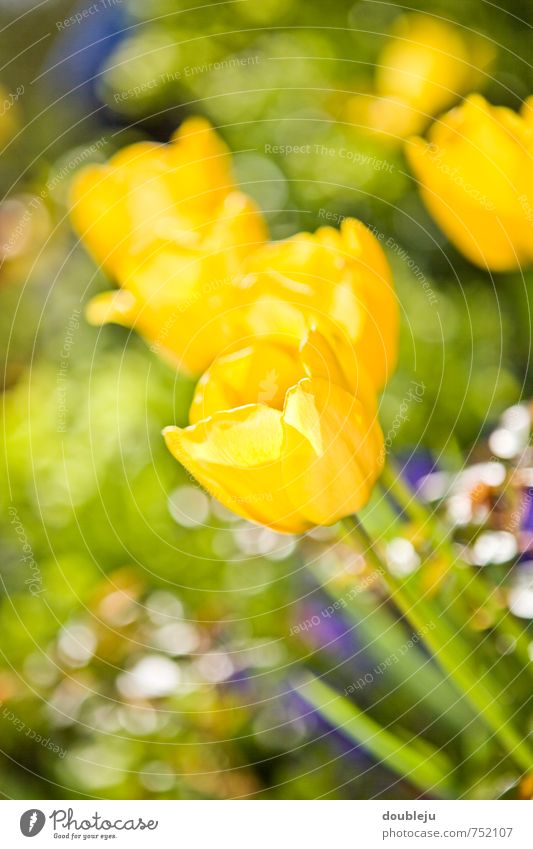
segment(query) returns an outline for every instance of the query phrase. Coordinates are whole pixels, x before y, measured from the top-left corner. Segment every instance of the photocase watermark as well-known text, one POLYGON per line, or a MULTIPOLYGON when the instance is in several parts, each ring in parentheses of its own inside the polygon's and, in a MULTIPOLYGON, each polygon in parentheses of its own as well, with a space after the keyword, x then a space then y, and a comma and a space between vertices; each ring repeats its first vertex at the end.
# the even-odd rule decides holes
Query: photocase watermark
POLYGON ((257 400, 258 404, 267 404, 275 398, 279 388, 279 376, 276 369, 270 369, 259 383, 259 390, 257 400))
POLYGON ((320 625, 323 619, 331 618, 334 614, 348 607, 351 601, 370 587, 384 574, 384 569, 374 571, 360 581, 346 593, 327 606, 325 606, 316 614, 292 625, 289 631, 289 635, 292 636, 307 632, 320 625))
POLYGON ((408 391, 400 403, 399 408, 385 437, 382 452, 381 460, 383 461, 386 454, 390 451, 392 444, 404 422, 409 420, 409 408, 412 403, 421 403, 425 392, 426 386, 422 381, 421 383, 411 380, 408 391))
POLYGON ((181 71, 177 71, 172 73, 166 72, 129 88, 120 92, 115 92, 113 96, 115 102, 117 103, 126 101, 132 98, 137 98, 147 92, 155 89, 163 85, 180 79, 182 75, 181 71))
POLYGON ((25 92, 25 86, 21 83, 15 90, 14 92, 11 92, 4 97, 4 99, 0 101, 0 118, 7 114, 10 110, 25 92))
POLYGON ((394 164, 386 160, 370 154, 344 147, 338 148, 316 143, 312 144, 308 143, 299 145, 289 144, 265 144, 264 149, 265 153, 281 156, 302 155, 307 155, 324 156, 346 160, 353 163, 370 167, 373 171, 384 171, 391 174, 395 168, 394 164))
POLYGON ((26 240, 26 233, 28 225, 36 211, 42 207, 42 198, 33 196, 25 207, 15 226, 10 228, 8 239, 2 243, 0 251, 3 258, 10 257, 16 253, 21 242, 26 240))
POLYGON ((172 311, 162 326, 156 338, 150 346, 150 350, 154 353, 159 354, 166 347, 165 343, 171 333, 177 322, 178 318, 200 302, 205 296, 215 294, 219 289, 233 284, 235 279, 231 276, 227 276, 216 280, 211 280, 198 287, 194 294, 179 303, 172 311))
MULTIPOLYGON (((404 248, 391 236, 387 237, 384 233, 374 226, 368 224, 367 227, 377 240, 383 244, 388 250, 396 255, 407 267, 420 284, 430 304, 434 305, 438 303, 438 298, 427 278, 424 272, 404 248)), ((330 224, 338 226, 350 216, 324 208, 320 208, 318 212, 318 218, 330 224)))
POLYGON ((487 211, 495 211, 495 205, 487 196, 473 185, 465 180, 458 167, 453 167, 443 161, 445 150, 435 143, 429 143, 424 150, 424 155, 429 157, 439 172, 443 174, 448 178, 487 211))
POLYGON ((271 502, 275 499, 272 493, 251 493, 247 495, 237 496, 232 496, 230 495, 226 496, 229 502, 237 504, 249 504, 265 502, 271 502))
POLYGON ((435 622, 429 622, 416 632, 394 652, 374 667, 373 669, 350 684, 344 690, 344 695, 350 695, 363 689, 370 684, 374 683, 377 677, 382 675, 393 666, 412 648, 419 643, 423 636, 436 627, 435 622))
POLYGON ((182 72, 182 77, 190 77, 202 74, 216 72, 227 69, 252 65, 256 65, 260 63, 262 59, 262 55, 246 55, 236 55, 220 61, 191 66, 185 66, 182 72))
POLYGON ((391 252, 395 253, 398 257, 407 267, 420 284, 430 304, 434 305, 438 303, 438 298, 431 286, 424 272, 408 253, 405 249, 400 246, 392 237, 388 237, 384 244, 391 252))
POLYGON ((66 757, 67 751, 48 737, 44 737, 32 728, 0 701, 0 705, 1 709, 0 717, 11 723, 16 730, 20 733, 24 733, 24 736, 56 754, 61 758, 66 757))
POLYGON ((525 214, 527 220, 530 225, 533 225, 533 210, 530 204, 528 197, 523 193, 519 198, 519 202, 521 207, 525 214))
POLYGON ((56 22, 56 29, 60 31, 71 27, 80 24, 94 15, 105 10, 122 4, 122 0, 97 0, 95 2, 83 9, 79 10, 72 15, 62 20, 56 22))
POLYGON ((26 239, 27 229, 35 213, 43 208, 43 203, 49 196, 76 168, 82 164, 101 148, 105 146, 108 141, 107 137, 102 137, 95 142, 75 152, 71 158, 54 174, 50 177, 37 195, 31 196, 25 206, 24 211, 18 219, 16 226, 10 229, 8 238, 0 245, 0 254, 4 257, 8 257, 14 254, 21 240, 26 239))
POLYGON ((75 340, 75 334, 80 326, 80 320, 81 310, 75 308, 69 318, 67 324, 60 356, 60 363, 56 380, 57 404, 57 431, 61 433, 66 432, 67 428, 68 405, 67 402, 67 389, 68 383, 67 378, 71 353, 75 340))
POLYGON ((52 829, 54 838, 85 841, 90 840, 110 840, 118 838, 122 832, 146 831, 155 831, 158 827, 160 821, 154 819, 144 820, 142 816, 132 817, 123 816, 116 819, 110 819, 106 816, 96 811, 88 816, 82 812, 78 817, 73 808, 63 809, 55 809, 47 817, 41 809, 31 808, 23 813, 20 819, 20 830, 25 837, 32 837, 39 834, 43 829, 48 821, 52 829))
POLYGON ((46 818, 43 812, 38 809, 30 809, 22 814, 20 820, 20 829, 22 834, 27 837, 37 836, 43 828, 46 822, 46 818))
POLYGON ((56 809, 48 816, 52 823, 55 837, 64 837, 72 839, 81 838, 82 834, 75 833, 82 832, 84 841, 86 837, 107 839, 118 836, 112 832, 133 831, 155 831, 158 827, 159 821, 151 819, 146 821, 141 817, 121 818, 112 820, 96 812, 89 817, 82 814, 80 818, 76 820, 73 807, 68 809, 56 809), (62 829, 64 834, 59 833, 62 829))
POLYGON ((518 508, 513 511, 505 528, 509 533, 515 533, 520 530, 533 500, 533 492, 529 489, 527 489, 521 501, 518 508))
POLYGON ((76 152, 60 170, 46 181, 45 188, 40 191, 40 197, 44 199, 47 195, 57 188, 65 178, 69 177, 72 173, 75 170, 88 159, 108 144, 108 138, 104 136, 93 143, 76 152))
POLYGON ((8 510, 11 525, 12 525, 17 536, 23 552, 21 560, 24 565, 30 573, 24 582, 32 595, 37 596, 43 592, 43 583, 41 571, 36 561, 23 524, 15 507, 11 506, 8 510))
POLYGON ((339 226, 341 223, 349 218, 347 215, 323 208, 318 209, 318 218, 332 224, 339 226))
POLYGON ((182 69, 177 69, 171 72, 166 72, 158 75, 120 92, 115 92, 113 96, 115 103, 123 102, 133 98, 137 98, 145 93, 156 89, 166 84, 208 73, 218 72, 225 69, 258 64, 261 60, 260 56, 244 55, 246 56, 234 56, 218 62, 187 66, 182 69))

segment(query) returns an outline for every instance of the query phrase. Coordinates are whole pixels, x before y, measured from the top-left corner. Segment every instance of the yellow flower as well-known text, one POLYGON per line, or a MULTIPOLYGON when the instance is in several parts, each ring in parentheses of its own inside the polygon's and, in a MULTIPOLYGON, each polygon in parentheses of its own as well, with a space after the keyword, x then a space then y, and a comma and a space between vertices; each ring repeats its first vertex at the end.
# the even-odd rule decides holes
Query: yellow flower
POLYGON ((252 201, 241 193, 230 193, 224 202, 217 218, 209 223, 199 245, 188 247, 172 241, 154 241, 150 252, 124 257, 121 275, 121 289, 96 296, 88 305, 87 316, 90 322, 97 325, 112 322, 133 328, 149 342, 153 350, 181 371, 193 374, 201 373, 221 350, 234 341, 235 329, 233 319, 240 306, 240 291, 238 287, 242 259, 267 236, 262 221, 252 201))
POLYGON ((3 146, 11 142, 19 130, 21 125, 21 114, 18 101, 24 92, 24 86, 21 84, 14 92, 10 92, 0 84, 0 144, 3 146))
POLYGON ((72 218, 76 229, 94 257, 115 278, 121 290, 98 295, 88 306, 88 320, 95 324, 113 322, 134 328, 150 342, 153 348, 182 370, 194 373, 202 372, 231 337, 227 318, 238 303, 239 292, 235 285, 242 260, 267 238, 266 226, 253 201, 234 188, 229 151, 205 120, 196 118, 184 122, 171 144, 139 143, 123 149, 105 165, 85 168, 75 180, 72 191, 72 218))
POLYGON ((459 97, 481 83, 483 70, 489 66, 494 57, 494 50, 488 41, 477 35, 465 34, 451 23, 423 14, 413 14, 400 17, 394 26, 390 38, 379 55, 376 65, 375 95, 361 95, 352 100, 350 110, 352 120, 366 127, 389 136, 393 140, 422 131, 432 116, 449 107, 459 97))
POLYGON ((315 234, 301 233, 284 241, 266 244, 251 255, 245 266, 248 274, 243 281, 243 319, 246 325, 239 335, 282 332, 301 339, 310 322, 328 333, 332 327, 351 343, 377 389, 382 388, 396 363, 398 340, 398 307, 388 263, 377 238, 359 220, 345 219, 339 230, 328 227, 320 228, 315 234))
POLYGON ((479 266, 497 271, 511 270, 533 261, 533 100, 526 101, 520 115, 507 108, 491 106, 481 95, 472 95, 460 106, 449 112, 432 126, 428 143, 420 138, 411 139, 406 146, 407 157, 420 184, 422 197, 432 215, 450 240, 466 257, 479 266))
POLYGON ((330 341, 316 330, 310 330, 300 346, 289 336, 284 343, 278 338, 255 337, 249 345, 217 359, 199 382, 190 412, 191 425, 185 428, 169 427, 163 433, 172 454, 220 501, 240 516, 283 532, 300 533, 313 526, 330 524, 359 509, 367 502, 383 463, 383 436, 378 422, 374 389, 363 368, 358 363, 352 348, 337 339, 330 341))
POLYGON ((126 147, 113 156, 107 164, 89 166, 80 171, 73 182, 71 196, 72 203, 71 216, 74 226, 97 262, 113 276, 120 276, 123 260, 133 251, 137 252, 151 245, 153 239, 172 239, 194 247, 201 235, 195 231, 209 221, 235 186, 232 179, 230 152, 204 118, 192 118, 185 121, 176 132, 170 144, 141 142, 126 147))

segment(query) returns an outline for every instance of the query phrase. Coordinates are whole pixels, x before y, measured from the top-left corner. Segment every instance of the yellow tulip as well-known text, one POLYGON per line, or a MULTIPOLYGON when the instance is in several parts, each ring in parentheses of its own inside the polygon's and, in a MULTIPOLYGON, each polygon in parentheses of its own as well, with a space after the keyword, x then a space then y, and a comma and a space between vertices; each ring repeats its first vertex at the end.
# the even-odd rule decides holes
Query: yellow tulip
POLYGON ((358 363, 352 348, 338 339, 330 341, 318 331, 310 330, 300 346, 290 336, 285 339, 257 336, 246 346, 217 359, 199 382, 190 412, 191 425, 185 428, 167 427, 163 433, 171 452, 205 488, 238 515, 282 532, 300 533, 315 525, 328 525, 358 510, 367 502, 383 463, 383 436, 378 422, 374 388, 363 367, 358 363))
POLYGON ((101 294, 92 299, 87 308, 88 321, 97 325, 112 322, 136 329, 150 344, 152 349, 179 370, 191 374, 201 373, 212 361, 216 355, 234 340, 235 331, 233 318, 240 306, 240 291, 238 287, 242 259, 267 236, 263 224, 252 201, 241 193, 230 193, 224 202, 218 218, 210 223, 199 245, 187 247, 171 241, 154 242, 150 252, 129 255, 123 259, 120 290, 101 294))
POLYGON ((106 165, 92 165, 82 169, 73 181, 71 195, 71 216, 74 226, 97 262, 113 276, 120 276, 124 257, 151 245, 154 239, 171 239, 193 247, 200 239, 202 226, 213 218, 229 193, 236 190, 232 177, 230 152, 205 119, 197 117, 185 120, 168 144, 141 142, 126 147, 113 156, 106 165))
POLYGON ((431 129, 428 142, 420 138, 411 139, 407 144, 406 151, 412 169, 419 182, 422 196, 430 212, 452 243, 471 261, 482 267, 497 271, 511 270, 533 261, 533 120, 532 100, 526 102, 520 115, 507 108, 491 106, 481 95, 471 95, 465 102, 442 117, 431 129))
POLYGON ((151 343, 152 347, 180 369, 192 373, 202 372, 231 337, 227 318, 238 303, 239 293, 236 282, 243 259, 267 238, 266 225, 254 202, 236 189, 232 180, 229 151, 205 120, 196 117, 183 123, 171 144, 139 143, 123 149, 105 165, 90 166, 79 173, 73 184, 71 213, 75 228, 94 257, 114 277, 121 288, 98 296, 88 305, 88 320, 95 324, 111 322, 134 328, 151 343))
POLYGON ((453 24, 429 15, 412 14, 401 16, 395 24, 390 38, 379 55, 376 65, 375 87, 373 95, 359 95, 352 100, 349 108, 351 119, 370 129, 387 135, 393 140, 422 131, 432 116, 449 107, 456 100, 481 82, 483 74, 494 58, 494 47, 485 39, 476 35, 466 34, 453 24))
POLYGON ((8 144, 15 137, 21 126, 21 114, 18 101, 24 92, 24 86, 21 84, 14 92, 10 92, 0 84, 0 144, 3 146, 8 144))
POLYGON ((354 346, 357 355, 379 390, 392 372, 396 362, 398 339, 398 307, 388 263, 377 237, 358 220, 345 219, 339 231, 328 226, 321 228, 313 234, 301 233, 284 241, 266 244, 251 255, 245 265, 247 274, 242 283, 243 320, 246 326, 239 334, 275 333, 290 334, 300 340, 310 322, 328 332, 332 327, 354 346))

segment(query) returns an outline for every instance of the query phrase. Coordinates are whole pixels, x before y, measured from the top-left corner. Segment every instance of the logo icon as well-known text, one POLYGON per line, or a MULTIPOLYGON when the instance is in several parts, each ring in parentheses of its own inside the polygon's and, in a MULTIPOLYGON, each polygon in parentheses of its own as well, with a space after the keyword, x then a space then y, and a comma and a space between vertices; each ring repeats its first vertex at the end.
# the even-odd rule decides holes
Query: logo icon
POLYGON ((46 820, 45 814, 40 809, 30 809, 23 813, 20 819, 20 829, 23 835, 27 837, 32 837, 38 834, 44 827, 46 820))

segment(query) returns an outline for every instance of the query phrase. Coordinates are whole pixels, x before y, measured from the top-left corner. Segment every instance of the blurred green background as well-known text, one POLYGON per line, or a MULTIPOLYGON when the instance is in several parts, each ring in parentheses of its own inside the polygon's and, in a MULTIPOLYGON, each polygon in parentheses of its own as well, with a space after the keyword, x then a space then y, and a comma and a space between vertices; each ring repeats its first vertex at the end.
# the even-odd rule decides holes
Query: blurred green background
MULTIPOLYGON (((328 531, 315 533, 297 550, 294 540, 238 521, 206 497, 169 456, 159 433, 164 425, 185 422, 193 385, 156 360, 139 338, 118 327, 88 328, 83 319, 84 303, 109 283, 76 242, 67 219, 66 197, 71 176, 86 162, 104 160, 122 145, 144 137, 165 141, 187 114, 208 116, 234 151, 238 181, 260 203, 276 239, 354 214, 384 236, 400 299, 403 323, 400 365, 381 401, 382 429, 394 432, 393 451, 429 449, 443 467, 454 469, 504 409, 532 391, 529 373, 531 271, 493 277, 474 268, 454 251, 423 209, 399 146, 362 130, 346 119, 346 105, 354 94, 371 89, 375 62, 402 5, 396 3, 247 0, 192 7, 189 0, 101 0, 79 20, 70 18, 92 4, 0 2, 1 49, 0 164, 0 337, 4 380, 0 512, 2 575, 0 658, 0 793, 14 798, 310 798, 415 797, 418 792, 320 720, 292 691, 300 663, 319 671, 333 665, 340 683, 356 679, 383 656, 366 647, 381 624, 367 616, 381 598, 372 584, 360 592, 360 616, 347 625, 332 619, 319 629, 296 633, 295 625, 330 603, 318 586, 320 576, 340 588, 362 579, 352 554, 332 544, 328 531), (396 428, 395 417, 414 380, 424 385, 423 399, 396 428), (281 153, 285 145, 310 145, 310 153, 281 153), (313 563, 316 585, 302 566, 313 563)), ((530 49, 531 4, 508 0, 503 9, 479 0, 448 2, 416 2, 412 8, 446 17, 493 40, 499 51, 482 87, 489 100, 516 108, 533 89, 530 49)), ((408 707, 402 664, 361 696, 387 722, 401 711, 412 734, 431 723, 431 703, 408 707)), ((508 780, 500 775, 479 792, 496 795, 508 780)))

